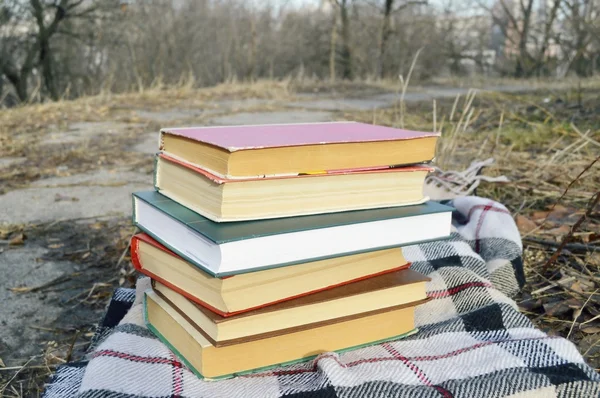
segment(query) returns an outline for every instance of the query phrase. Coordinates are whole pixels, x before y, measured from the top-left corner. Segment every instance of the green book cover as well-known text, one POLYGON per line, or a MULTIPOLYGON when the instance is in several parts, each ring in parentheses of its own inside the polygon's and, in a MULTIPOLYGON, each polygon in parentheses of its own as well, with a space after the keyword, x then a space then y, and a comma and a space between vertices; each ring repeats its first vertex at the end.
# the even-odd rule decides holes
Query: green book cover
MULTIPOLYGON (((199 378, 209 380, 221 380, 231 378, 242 375, 256 373, 269 370, 275 368, 308 361, 317 357, 319 355, 314 355, 282 363, 275 364, 263 367, 221 376, 216 378, 205 378, 172 344, 148 321, 147 308, 148 310, 146 293, 144 295, 143 305, 144 307, 144 321, 149 330, 179 358, 187 367, 191 371, 199 378)), ((402 339, 412 335, 418 332, 417 328, 403 334, 385 339, 343 349, 334 351, 338 353, 341 353, 366 347, 386 342, 402 339)))
MULTIPOLYGON (((167 197, 155 191, 135 192, 134 197, 143 201, 217 244, 287 233, 333 227, 391 219, 412 217, 444 212, 451 212, 453 208, 431 201, 418 205, 362 210, 281 218, 220 223, 215 222, 196 213, 167 197)), ((137 223, 136 210, 134 205, 134 223, 137 223)))

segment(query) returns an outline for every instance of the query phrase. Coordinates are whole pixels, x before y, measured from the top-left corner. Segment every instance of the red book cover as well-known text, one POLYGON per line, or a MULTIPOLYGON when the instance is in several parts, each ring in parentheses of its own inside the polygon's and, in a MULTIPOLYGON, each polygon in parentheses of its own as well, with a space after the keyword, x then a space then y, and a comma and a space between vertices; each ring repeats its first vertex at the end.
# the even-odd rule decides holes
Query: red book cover
MULTIPOLYGON (((140 241, 153 246, 185 262, 185 260, 146 234, 141 233, 135 235, 132 239, 130 247, 131 260, 136 270, 146 275, 159 282, 196 303, 223 317, 228 317, 247 312, 282 302, 294 299, 322 291, 328 290, 351 283, 356 282, 377 276, 409 268, 411 264, 407 263, 395 268, 353 279, 334 285, 292 296, 276 301, 234 312, 224 312, 212 306, 193 295, 183 290, 166 280, 145 269, 140 259, 139 252, 140 241)), ((243 274, 223 277, 219 279, 243 277, 243 274)), ((199 268, 197 272, 203 272, 199 268)), ((265 270, 260 272, 267 272, 270 270, 265 270)))
POLYGON ((338 175, 357 174, 391 173, 428 172, 434 171, 433 167, 422 165, 416 165, 396 168, 388 166, 382 167, 370 167, 347 169, 329 170, 316 173, 304 173, 292 175, 283 175, 259 177, 254 177, 238 178, 232 179, 216 175, 209 171, 180 159, 168 155, 164 153, 160 153, 158 157, 165 160, 187 168, 205 177, 218 184, 233 183, 240 183, 249 181, 286 179, 293 178, 318 178, 324 176, 338 175))

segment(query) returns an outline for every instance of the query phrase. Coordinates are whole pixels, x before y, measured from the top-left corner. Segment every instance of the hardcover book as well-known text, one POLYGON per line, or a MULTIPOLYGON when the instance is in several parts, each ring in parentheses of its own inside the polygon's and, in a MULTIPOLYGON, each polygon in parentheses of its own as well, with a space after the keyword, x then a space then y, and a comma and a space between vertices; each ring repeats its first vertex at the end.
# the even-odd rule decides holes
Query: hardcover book
POLYGON ((407 269, 374 277, 257 309, 225 317, 215 313, 193 302, 158 282, 154 281, 154 289, 158 295, 169 303, 185 317, 193 319, 200 327, 204 336, 216 347, 256 340, 333 323, 340 322, 358 317, 385 311, 390 308, 427 300, 425 283, 431 279, 413 270, 407 269))
POLYGON ((145 318, 148 328, 165 344, 199 377, 211 379, 226 378, 267 369, 274 366, 288 364, 309 359, 325 352, 349 350, 367 345, 401 338, 414 332, 414 305, 390 309, 386 312, 368 315, 349 320, 253 341, 239 343, 222 347, 215 347, 200 331, 200 327, 191 319, 187 319, 153 291, 146 291, 144 300, 145 318))
POLYGON ((222 178, 202 169, 161 153, 157 158, 155 169, 155 186, 159 192, 192 210, 214 221, 223 222, 284 217, 303 215, 418 204, 425 202, 428 198, 423 195, 423 187, 425 178, 432 168, 421 166, 359 170, 353 169, 337 170, 314 174, 247 179, 243 180, 222 178))
POLYGON ((221 276, 313 261, 441 239, 449 237, 451 229, 451 208, 435 202, 428 202, 420 205, 345 212, 264 220, 245 221, 233 223, 216 223, 192 211, 155 191, 134 193, 133 220, 135 225, 177 254, 200 267, 213 276, 221 276))
POLYGON ((216 175, 228 178, 242 178, 274 175, 306 173, 316 171, 370 167, 385 167, 421 163, 433 160, 438 133, 419 132, 353 122, 322 123, 212 127, 167 128, 160 131, 160 150, 168 154, 193 164, 216 175))
POLYGON ((165 285, 197 303, 222 316, 226 317, 325 290, 406 268, 410 265, 403 256, 401 248, 393 248, 299 264, 292 267, 281 267, 246 273, 220 278, 215 278, 171 251, 146 234, 142 233, 134 236, 131 242, 131 256, 132 262, 138 271, 165 285))

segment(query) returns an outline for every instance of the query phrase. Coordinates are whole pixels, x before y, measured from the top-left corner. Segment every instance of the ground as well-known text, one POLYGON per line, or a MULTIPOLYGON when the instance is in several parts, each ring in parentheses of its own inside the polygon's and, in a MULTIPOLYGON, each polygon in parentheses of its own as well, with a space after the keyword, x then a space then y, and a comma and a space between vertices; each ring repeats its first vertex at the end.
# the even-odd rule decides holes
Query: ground
POLYGON ((600 368, 600 276, 599 204, 592 202, 600 183, 599 163, 592 164, 600 151, 600 101, 597 81, 586 84, 540 84, 468 82, 479 87, 477 93, 456 82, 412 88, 401 101, 396 84, 342 84, 263 82, 245 85, 227 85, 198 90, 189 88, 155 89, 146 92, 85 98, 76 101, 32 105, 0 112, 0 271, 4 276, 0 281, 0 396, 38 396, 53 368, 66 361, 80 358, 115 286, 131 286, 135 279, 126 246, 134 230, 130 223, 131 192, 152 188, 153 155, 157 150, 158 129, 165 126, 215 124, 219 125, 350 120, 444 132, 438 151, 437 165, 445 169, 463 169, 474 159, 496 158, 496 163, 483 173, 487 175, 506 175, 510 183, 481 185, 476 194, 499 200, 513 213, 523 236, 528 283, 518 301, 522 310, 543 330, 572 339, 592 366, 600 368))

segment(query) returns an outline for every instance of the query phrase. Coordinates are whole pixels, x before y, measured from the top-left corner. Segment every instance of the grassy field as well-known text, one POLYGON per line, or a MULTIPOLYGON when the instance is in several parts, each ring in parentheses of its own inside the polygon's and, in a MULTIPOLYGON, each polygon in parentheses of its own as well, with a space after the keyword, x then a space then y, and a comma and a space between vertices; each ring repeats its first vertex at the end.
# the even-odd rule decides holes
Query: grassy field
MULTIPOLYGON (((567 82, 547 88, 543 82, 536 83, 535 90, 520 94, 475 93, 434 103, 398 103, 386 110, 336 112, 336 118, 416 129, 442 131, 436 164, 443 169, 462 170, 472 161, 493 157, 497 162, 483 171, 485 175, 509 177, 510 182, 500 184, 482 183, 476 194, 504 203, 514 216, 523 238, 527 285, 516 301, 522 311, 544 331, 569 338, 594 368, 600 368, 600 208, 598 204, 600 181, 600 108, 599 83, 594 81, 582 85, 567 82)), ((33 181, 58 175, 61 166, 68 166, 72 172, 85 172, 101 166, 117 164, 135 169, 151 169, 148 158, 121 148, 136 141, 138 131, 157 131, 160 124, 136 119, 131 109, 162 110, 176 107, 212 109, 216 100, 262 98, 276 100, 275 105, 258 105, 249 111, 277 110, 299 93, 342 93, 355 96, 397 90, 389 84, 325 84, 314 82, 259 82, 251 85, 231 84, 198 90, 191 87, 166 88, 158 87, 141 92, 122 95, 105 95, 64 102, 33 105, 0 111, 0 157, 19 157, 27 159, 21 165, 0 171, 0 194, 27 186, 33 181), (71 148, 67 151, 38 151, 34 145, 52 126, 65 126, 72 122, 105 120, 139 123, 143 126, 111 141, 71 148)), ((62 222, 40 225, 16 225, 0 226, 0 240, 11 241, 26 232, 30 240, 40 238, 50 233, 57 239, 70 239, 63 249, 55 253, 56 258, 85 264, 102 263, 104 267, 93 290, 79 298, 84 308, 101 312, 115 286, 131 284, 134 279, 132 270, 123 254, 132 231, 128 218, 97 222, 68 235, 69 223, 62 222), (78 246, 73 236, 89 236, 101 257, 74 255, 71 249, 78 246), (119 268, 110 265, 119 263, 119 268)), ((45 357, 22 367, 3 370, 0 357, 0 391, 7 396, 37 396, 53 369, 68 359, 78 359, 85 350, 94 327, 91 323, 86 330, 60 335, 50 342, 45 357)))

